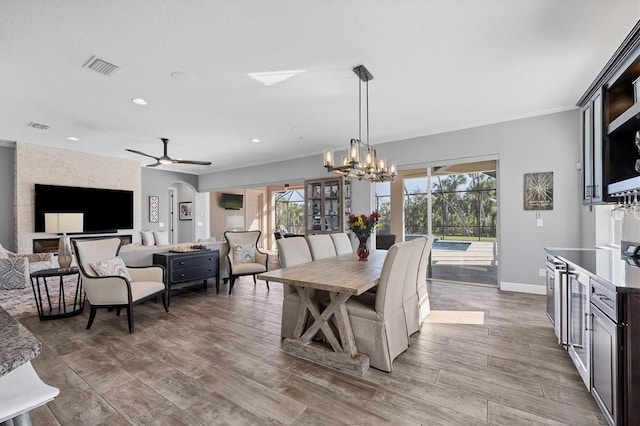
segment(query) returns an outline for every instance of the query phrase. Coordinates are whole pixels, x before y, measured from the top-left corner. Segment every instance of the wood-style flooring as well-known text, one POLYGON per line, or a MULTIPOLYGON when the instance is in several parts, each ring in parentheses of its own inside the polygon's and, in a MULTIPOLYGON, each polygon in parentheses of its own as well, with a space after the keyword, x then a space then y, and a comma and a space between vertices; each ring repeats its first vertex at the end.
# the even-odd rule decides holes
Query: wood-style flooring
POLYGON ((545 296, 500 292, 495 288, 444 283, 429 283, 433 315, 411 339, 411 347, 394 361, 392 374, 369 369, 363 377, 354 377, 290 356, 280 350, 280 318, 282 286, 272 282, 270 293, 260 280, 255 288, 251 277, 242 277, 236 284, 232 296, 227 295, 228 285, 222 286, 220 295, 194 287, 173 292, 171 311, 165 314, 160 303, 146 302, 135 307, 135 334, 128 334, 126 316, 100 309, 91 330, 85 330, 89 310, 76 317, 52 321, 39 321, 37 317, 19 320, 44 343, 43 353, 31 361, 44 381, 60 389, 60 395, 47 405, 32 411, 33 425, 223 425, 284 424, 307 425, 382 424, 405 425, 590 425, 607 424, 566 353, 558 344, 545 313, 545 296))

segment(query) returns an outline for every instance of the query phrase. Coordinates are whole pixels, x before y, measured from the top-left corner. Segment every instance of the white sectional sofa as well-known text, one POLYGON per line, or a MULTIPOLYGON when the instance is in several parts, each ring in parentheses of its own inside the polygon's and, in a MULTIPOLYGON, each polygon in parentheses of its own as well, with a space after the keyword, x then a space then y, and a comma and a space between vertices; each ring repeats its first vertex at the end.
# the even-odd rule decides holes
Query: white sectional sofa
POLYGON ((207 242, 190 243, 192 242, 168 245, 154 245, 146 246, 139 244, 131 244, 123 245, 120 250, 119 255, 124 261, 127 266, 151 266, 153 263, 153 253, 166 252, 175 247, 180 246, 184 246, 189 247, 196 244, 203 245, 212 250, 219 250, 220 278, 225 280, 228 279, 228 273, 229 269, 227 255, 227 245, 225 241, 205 241, 207 242))

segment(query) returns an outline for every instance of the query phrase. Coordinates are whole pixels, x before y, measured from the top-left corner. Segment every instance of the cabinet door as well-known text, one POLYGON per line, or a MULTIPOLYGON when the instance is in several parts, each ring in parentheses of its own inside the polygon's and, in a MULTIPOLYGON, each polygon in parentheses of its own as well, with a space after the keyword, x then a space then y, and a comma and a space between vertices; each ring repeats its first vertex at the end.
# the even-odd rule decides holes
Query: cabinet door
POLYGON ((587 388, 591 389, 590 366, 591 349, 590 342, 590 334, 587 320, 590 316, 590 303, 589 296, 590 292, 589 279, 584 273, 580 272, 570 273, 569 289, 568 312, 568 352, 587 388))
POLYGON ((601 203, 605 197, 604 191, 605 191, 603 179, 603 167, 604 163, 603 154, 603 104, 601 94, 597 94, 593 99, 591 103, 592 107, 592 126, 593 132, 591 137, 592 141, 593 171, 592 176, 592 186, 591 203, 601 203))
POLYGON ((592 115, 591 102, 581 110, 582 114, 582 138, 583 160, 583 203, 587 204, 591 203, 591 199, 593 194, 593 155, 592 132, 592 115))
POLYGON ((592 363, 593 367, 592 376, 593 382, 592 389, 592 393, 598 404, 603 412, 608 418, 609 424, 614 424, 618 414, 617 403, 617 381, 618 367, 617 344, 617 328, 616 324, 597 308, 594 307, 592 311, 593 324, 592 333, 592 363))

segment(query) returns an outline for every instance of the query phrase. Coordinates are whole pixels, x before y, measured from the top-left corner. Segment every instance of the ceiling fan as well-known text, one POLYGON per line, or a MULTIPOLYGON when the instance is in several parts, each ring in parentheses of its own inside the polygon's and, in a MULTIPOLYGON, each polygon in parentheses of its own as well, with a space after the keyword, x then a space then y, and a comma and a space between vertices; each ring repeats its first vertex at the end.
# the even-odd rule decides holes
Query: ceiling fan
POLYGON ((167 152, 167 148, 169 139, 165 138, 161 138, 164 145, 164 154, 160 157, 153 156, 140 151, 135 150, 131 149, 125 149, 127 151, 148 157, 155 159, 156 163, 147 165, 146 167, 156 167, 162 164, 184 164, 203 165, 207 166, 213 164, 208 161, 185 160, 177 158, 175 159, 168 156, 167 152))

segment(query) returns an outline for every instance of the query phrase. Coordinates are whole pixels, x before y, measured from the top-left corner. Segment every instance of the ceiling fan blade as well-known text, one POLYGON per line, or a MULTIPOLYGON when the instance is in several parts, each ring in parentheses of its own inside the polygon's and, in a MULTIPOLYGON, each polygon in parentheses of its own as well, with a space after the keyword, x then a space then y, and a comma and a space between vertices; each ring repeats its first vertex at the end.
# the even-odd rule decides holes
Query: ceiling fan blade
POLYGON ((155 162, 157 163, 150 164, 145 166, 148 167, 156 167, 162 164, 159 162, 155 162))
POLYGON ((126 149, 126 151, 127 151, 141 155, 152 158, 158 160, 158 158, 154 156, 147 154, 143 152, 131 149, 126 149))
POLYGON ((212 163, 208 161, 203 161, 185 160, 175 159, 174 158, 173 163, 182 164, 205 165, 206 167, 207 165, 211 165, 212 163))

